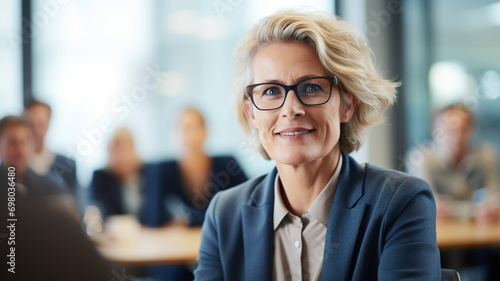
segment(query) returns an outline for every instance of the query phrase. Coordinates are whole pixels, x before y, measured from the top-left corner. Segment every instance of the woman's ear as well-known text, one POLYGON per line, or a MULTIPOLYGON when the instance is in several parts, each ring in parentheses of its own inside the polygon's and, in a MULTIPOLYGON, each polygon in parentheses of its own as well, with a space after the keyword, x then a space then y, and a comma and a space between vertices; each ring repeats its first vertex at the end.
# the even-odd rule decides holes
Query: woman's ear
POLYGON ((254 128, 257 128, 255 122, 254 108, 253 104, 250 99, 245 99, 244 104, 244 111, 247 118, 250 122, 254 128))
POLYGON ((343 109, 340 120, 342 122, 340 123, 345 123, 349 121, 352 116, 354 112, 357 101, 357 98, 350 92, 345 93, 345 94, 347 98, 350 102, 348 103, 344 102, 343 105, 343 109))

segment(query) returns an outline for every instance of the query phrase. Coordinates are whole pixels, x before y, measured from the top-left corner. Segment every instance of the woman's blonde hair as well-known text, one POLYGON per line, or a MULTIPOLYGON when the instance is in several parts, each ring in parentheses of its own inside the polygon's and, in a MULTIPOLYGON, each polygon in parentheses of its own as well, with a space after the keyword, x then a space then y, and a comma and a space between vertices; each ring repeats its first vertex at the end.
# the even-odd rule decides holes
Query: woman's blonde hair
POLYGON ((257 130, 250 123, 244 112, 244 103, 247 98, 244 87, 255 82, 252 77, 252 61, 256 52, 263 47, 273 43, 288 42, 305 42, 315 49, 321 63, 328 75, 337 76, 342 103, 349 105, 350 101, 345 93, 350 92, 356 97, 357 101, 353 115, 347 123, 341 124, 340 143, 340 149, 349 153, 360 148, 364 140, 363 132, 365 128, 378 124, 382 121, 382 115, 386 108, 394 103, 396 96, 396 89, 400 84, 383 79, 376 70, 371 57, 371 52, 365 40, 347 23, 328 14, 310 13, 302 13, 294 11, 282 11, 264 19, 247 32, 234 53, 234 63, 232 89, 235 100, 238 120, 250 144, 256 145, 265 159, 271 159, 259 141, 257 130))

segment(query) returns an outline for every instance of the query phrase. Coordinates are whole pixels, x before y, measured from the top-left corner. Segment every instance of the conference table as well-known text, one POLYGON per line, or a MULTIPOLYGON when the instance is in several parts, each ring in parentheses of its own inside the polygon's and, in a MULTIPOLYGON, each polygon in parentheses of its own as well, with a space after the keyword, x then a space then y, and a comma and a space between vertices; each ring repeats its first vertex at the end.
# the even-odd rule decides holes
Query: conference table
MULTIPOLYGON (((128 265, 186 264, 195 263, 200 245, 201 227, 170 226, 161 228, 141 228, 121 236, 110 236, 105 234, 94 238, 101 254, 108 260, 117 263, 128 265)), ((500 222, 481 223, 470 220, 437 221, 437 244, 440 250, 467 248, 482 248, 500 245, 500 222)))
POLYGON ((143 227, 135 231, 129 235, 101 235, 93 237, 99 251, 106 259, 112 262, 128 265, 148 265, 171 264, 186 264, 195 263, 200 245, 201 235, 201 227, 173 226, 158 228, 149 228, 143 227))
POLYGON ((437 236, 437 244, 440 250, 456 249, 463 248, 483 248, 500 245, 500 222, 479 222, 472 220, 458 220, 452 220, 438 221, 436 226, 437 236))

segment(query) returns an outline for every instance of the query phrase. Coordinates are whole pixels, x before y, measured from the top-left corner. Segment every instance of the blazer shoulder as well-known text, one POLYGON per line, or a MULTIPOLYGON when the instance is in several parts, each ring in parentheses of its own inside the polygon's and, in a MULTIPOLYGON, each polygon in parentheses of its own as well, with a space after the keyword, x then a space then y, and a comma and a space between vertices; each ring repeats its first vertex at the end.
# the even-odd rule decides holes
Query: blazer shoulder
POLYGON ((94 170, 93 175, 93 177, 99 178, 101 177, 105 177, 110 175, 110 173, 107 169, 104 168, 100 169, 94 170))
POLYGON ((227 162, 233 160, 231 161, 236 161, 235 157, 234 157, 230 155, 218 155, 216 156, 212 156, 212 159, 215 161, 227 162))
POLYGON ((226 168, 226 166, 230 163, 232 163, 238 166, 239 166, 239 164, 237 160, 233 156, 227 155, 220 155, 218 156, 214 156, 213 155, 212 160, 215 166, 226 168))
POLYGON ((55 157, 55 162, 57 162, 63 164, 69 164, 69 165, 73 164, 73 167, 75 163, 76 164, 75 160, 72 159, 72 158, 59 154, 55 154, 56 158, 55 157))
POLYGON ((177 165, 178 161, 173 159, 167 159, 169 160, 165 160, 153 163, 150 163, 150 166, 165 167, 171 167, 177 165))
POLYGON ((408 190, 412 190, 417 191, 417 190, 428 189, 430 192, 430 188, 427 182, 417 177, 408 174, 403 172, 387 169, 381 168, 373 165, 367 164, 366 173, 366 185, 371 186, 377 186, 384 189, 388 189, 393 192, 400 188, 404 188, 408 190))
POLYGON ((402 172, 382 168, 368 164, 366 170, 365 187, 365 191, 368 198, 377 198, 378 202, 385 201, 392 201, 396 198, 395 202, 404 204, 419 194, 425 194, 426 197, 430 197, 433 199, 432 191, 428 183, 422 179, 407 174, 402 172))
POLYGON ((145 164, 143 164, 142 171, 147 174, 162 175, 168 175, 174 173, 178 173, 178 164, 177 160, 171 159, 167 159, 169 160, 165 160, 153 162, 149 162, 145 164))
POLYGON ((111 185, 116 183, 119 181, 118 180, 115 175, 112 174, 108 169, 104 168, 102 169, 94 170, 90 186, 92 188, 97 188, 97 186, 111 185))
POLYGON ((252 195, 258 185, 262 182, 266 175, 264 175, 251 179, 232 188, 220 191, 216 193, 211 203, 218 205, 213 207, 217 217, 220 214, 228 214, 234 217, 234 212, 241 209, 240 207, 245 204, 249 203, 252 195))
POLYGON ((381 168, 371 165, 367 165, 365 183, 366 201, 376 202, 385 212, 385 216, 396 216, 402 210, 407 207, 413 201, 413 205, 428 208, 435 208, 434 196, 428 183, 421 179, 402 172, 381 168))
POLYGON ((47 177, 39 175, 30 169, 28 169, 25 175, 25 185, 33 190, 40 190, 36 193, 40 193, 37 195, 57 195, 62 194, 62 187, 58 183, 47 177))

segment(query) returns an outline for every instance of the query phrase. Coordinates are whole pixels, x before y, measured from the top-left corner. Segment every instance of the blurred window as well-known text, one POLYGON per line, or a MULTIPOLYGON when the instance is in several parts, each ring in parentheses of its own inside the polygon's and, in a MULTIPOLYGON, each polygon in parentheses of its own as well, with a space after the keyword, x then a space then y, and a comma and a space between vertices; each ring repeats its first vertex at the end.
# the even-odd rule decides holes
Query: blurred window
POLYGON ((500 131, 498 127, 500 121, 500 2, 493 0, 466 0, 454 1, 438 0, 436 1, 403 1, 403 6, 405 69, 405 86, 407 117, 407 134, 409 146, 417 144, 429 138, 428 130, 430 115, 434 110, 453 103, 464 102, 472 111, 476 120, 476 139, 493 143, 500 149, 500 131))
POLYGON ((47 141, 49 148, 72 157, 77 161, 81 184, 86 187, 92 171, 106 164, 107 144, 115 127, 124 126, 129 127, 136 140, 139 154, 147 161, 158 160, 177 156, 175 119, 185 105, 198 107, 206 117, 209 133, 206 145, 207 152, 211 154, 231 154, 236 156, 249 176, 255 176, 269 171, 273 163, 262 159, 258 153, 250 153, 241 147, 243 138, 231 107, 230 84, 232 65, 232 54, 237 44, 249 26, 280 8, 304 6, 317 10, 333 12, 334 0, 254 1, 204 0, 174 1, 146 0, 69 1, 47 0, 33 0, 33 16, 42 22, 33 44, 33 87, 34 97, 53 105, 53 118, 47 141))
POLYGON ((0 118, 8 114, 19 114, 22 109, 22 103, 23 99, 22 90, 22 53, 21 24, 21 1, 7 0, 0 0, 0 10, 2 14, 0 17, 0 41, 0 82, 0 118))

